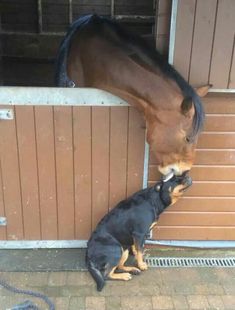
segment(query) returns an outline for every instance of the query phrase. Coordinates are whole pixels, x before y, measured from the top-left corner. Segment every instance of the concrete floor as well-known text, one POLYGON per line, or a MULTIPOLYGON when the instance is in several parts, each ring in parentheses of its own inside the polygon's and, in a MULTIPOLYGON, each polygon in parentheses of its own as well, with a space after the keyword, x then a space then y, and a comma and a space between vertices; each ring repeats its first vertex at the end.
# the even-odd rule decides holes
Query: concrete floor
MULTIPOLYGON (((107 281, 106 285, 102 292, 97 292, 95 285, 88 272, 75 270, 70 272, 64 268, 64 271, 42 271, 38 272, 26 271, 11 272, 7 271, 1 271, 0 276, 0 280, 4 279, 10 284, 22 289, 28 289, 41 292, 47 295, 53 301, 56 309, 63 310, 127 310, 174 309, 235 309, 235 268, 150 268, 138 276, 134 276, 129 282, 107 281)), ((10 309, 15 305, 27 299, 31 300, 41 309, 48 309, 47 305, 42 301, 37 298, 12 293, 3 288, 0 288, 0 310, 10 309)), ((233 252, 224 251, 226 252, 217 251, 217 256, 227 256, 233 252)), ((201 255, 202 251, 193 251, 194 256, 201 255)), ((213 252, 203 250, 204 255, 213 252)), ((165 256, 171 252, 163 252, 160 253, 165 256)), ((182 256, 189 256, 184 251, 182 256)), ((150 251, 151 256, 156 252, 150 251)))

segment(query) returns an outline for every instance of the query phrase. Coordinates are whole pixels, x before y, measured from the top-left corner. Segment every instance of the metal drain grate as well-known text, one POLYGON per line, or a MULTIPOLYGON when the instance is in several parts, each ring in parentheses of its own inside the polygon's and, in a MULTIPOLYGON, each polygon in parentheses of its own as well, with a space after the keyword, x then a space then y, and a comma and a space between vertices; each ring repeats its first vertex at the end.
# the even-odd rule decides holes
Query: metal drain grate
POLYGON ((190 257, 146 257, 145 260, 149 267, 156 267, 160 268, 173 267, 231 267, 235 267, 235 257, 223 258, 218 258, 190 257))

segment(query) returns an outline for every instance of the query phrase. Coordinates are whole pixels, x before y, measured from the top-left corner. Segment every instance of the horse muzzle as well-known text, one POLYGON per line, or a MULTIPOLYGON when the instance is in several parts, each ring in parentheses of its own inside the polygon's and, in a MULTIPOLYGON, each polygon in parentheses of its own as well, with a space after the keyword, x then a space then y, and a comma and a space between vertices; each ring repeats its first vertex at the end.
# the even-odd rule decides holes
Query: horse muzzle
POLYGON ((180 176, 184 174, 184 172, 188 171, 191 169, 192 165, 192 163, 180 162, 178 163, 176 163, 164 166, 160 165, 158 168, 159 172, 162 174, 168 179, 172 177, 172 174, 178 176, 180 176))

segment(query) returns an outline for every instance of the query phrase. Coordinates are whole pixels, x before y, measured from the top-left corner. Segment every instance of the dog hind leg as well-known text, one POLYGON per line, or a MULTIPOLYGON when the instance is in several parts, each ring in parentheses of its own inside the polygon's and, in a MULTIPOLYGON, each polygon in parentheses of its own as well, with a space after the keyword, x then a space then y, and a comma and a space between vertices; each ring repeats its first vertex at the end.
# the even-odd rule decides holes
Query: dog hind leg
POLYGON ((133 266, 124 266, 124 265, 128 258, 129 254, 129 250, 127 249, 125 250, 124 250, 121 258, 118 265, 118 269, 123 271, 130 272, 132 274, 136 275, 140 274, 140 269, 137 268, 133 266))
POLYGON ((118 268, 116 267, 118 266, 114 267, 111 271, 108 276, 108 279, 115 280, 120 280, 127 281, 131 279, 132 277, 130 273, 115 273, 115 270, 118 268))

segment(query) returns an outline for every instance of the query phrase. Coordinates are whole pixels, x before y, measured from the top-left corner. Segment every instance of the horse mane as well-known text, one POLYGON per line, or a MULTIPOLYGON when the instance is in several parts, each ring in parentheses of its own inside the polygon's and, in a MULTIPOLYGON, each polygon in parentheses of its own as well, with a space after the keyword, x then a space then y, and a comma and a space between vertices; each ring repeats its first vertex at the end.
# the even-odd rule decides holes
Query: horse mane
POLYGON ((77 20, 71 24, 65 36, 60 45, 58 53, 56 58, 55 65, 55 85, 59 87, 69 87, 71 82, 67 75, 67 58, 71 43, 71 40, 73 36, 77 31, 78 29, 88 23, 92 15, 88 15, 81 17, 77 20))
MULTIPOLYGON (((93 14, 95 15, 88 15, 81 17, 71 25, 64 39, 61 44, 57 60, 56 81, 57 86, 68 86, 69 81, 66 72, 68 50, 69 50, 72 37, 80 28, 91 21, 95 23, 97 31, 104 31, 104 25, 106 24, 111 28, 118 38, 122 46, 129 47, 140 58, 149 65, 157 68, 167 77, 175 81, 185 98, 190 98, 193 103, 195 111, 192 127, 192 130, 188 138, 193 140, 201 130, 204 122, 205 115, 201 100, 195 91, 190 85, 167 61, 162 55, 145 40, 138 35, 126 30, 125 28, 116 21, 93 14)), ((116 38, 110 38, 116 41, 116 38)), ((110 37, 110 31, 108 36, 110 37)))

